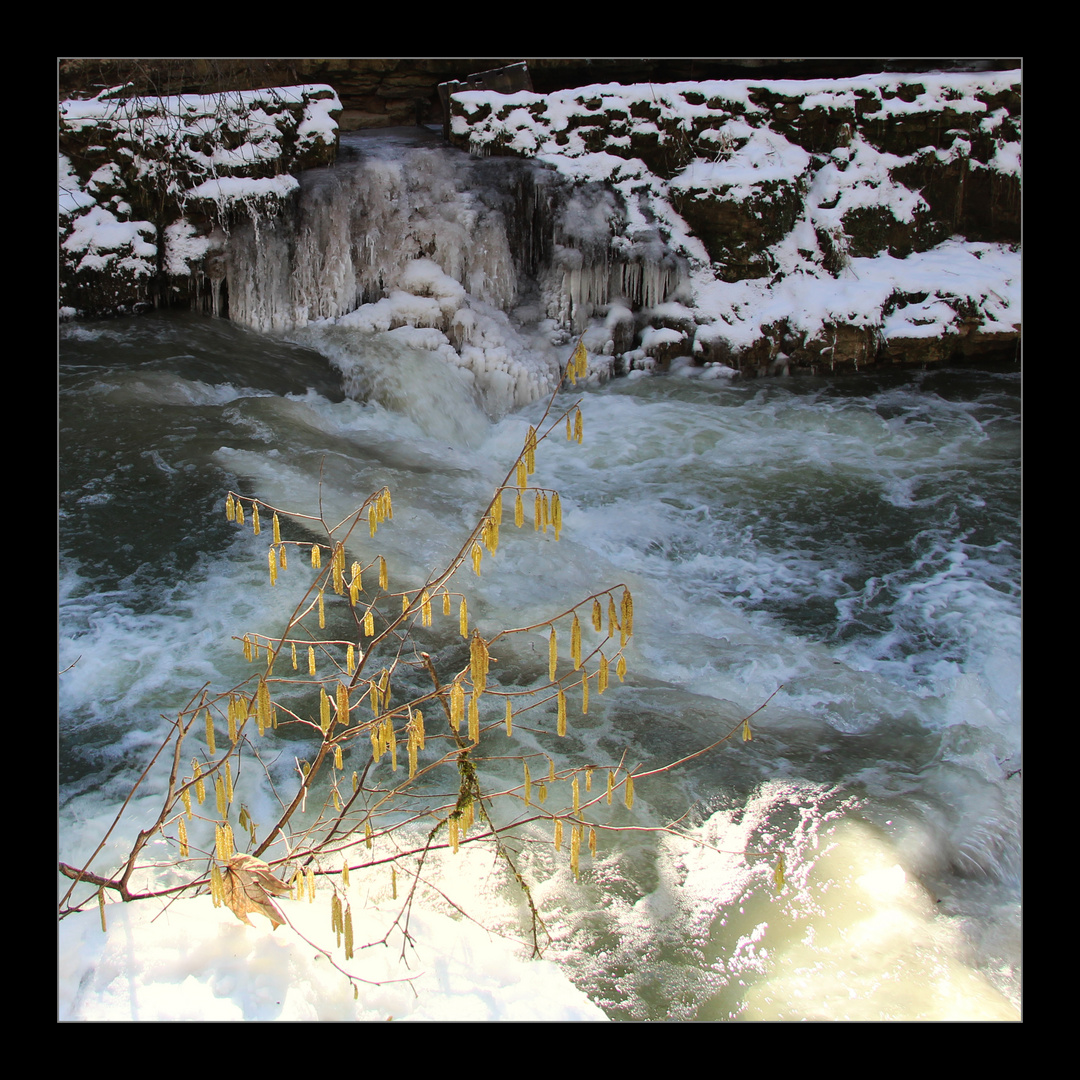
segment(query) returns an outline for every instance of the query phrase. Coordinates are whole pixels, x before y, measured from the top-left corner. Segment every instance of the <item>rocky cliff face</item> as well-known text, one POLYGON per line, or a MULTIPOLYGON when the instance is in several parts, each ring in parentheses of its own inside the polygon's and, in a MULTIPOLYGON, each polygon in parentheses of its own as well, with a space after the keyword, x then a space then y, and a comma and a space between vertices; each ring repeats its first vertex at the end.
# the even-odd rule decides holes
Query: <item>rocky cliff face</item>
POLYGON ((1019 338, 1018 265, 1008 257, 1020 238, 1020 87, 1017 73, 985 75, 867 76, 849 80, 712 82, 638 86, 603 85, 546 95, 466 93, 453 97, 452 138, 475 153, 528 155, 586 183, 608 185, 623 207, 624 239, 633 241, 635 219, 659 223, 669 253, 685 261, 689 311, 647 313, 659 347, 658 360, 680 351, 745 368, 928 361, 1007 348, 1019 338), (836 303, 824 301, 820 291, 832 283, 836 303), (984 272, 1000 264, 1001 281, 984 272), (956 260, 950 271, 933 265, 956 260))
POLYGON ((304 86, 200 96, 132 98, 121 92, 61 102, 59 149, 60 301, 63 308, 86 315, 118 313, 149 304, 215 297, 225 232, 233 220, 274 217, 299 186, 294 173, 333 161, 337 143, 336 118, 341 105, 329 86, 304 86))
POLYGON ((388 327, 437 329, 460 361, 478 318, 527 321, 584 337, 600 372, 688 363, 758 373, 889 363, 922 363, 1016 351, 1020 330, 1020 90, 1018 72, 592 86, 547 94, 467 92, 452 97, 452 138, 477 161, 501 155, 529 159, 531 168, 503 178, 438 159, 438 148, 412 150, 409 165, 391 147, 350 172, 342 165, 300 187, 299 173, 335 161, 341 102, 330 87, 317 85, 201 96, 130 98, 120 91, 60 105, 61 302, 69 314, 110 314, 153 303, 184 303, 276 331, 357 312, 358 325, 382 326, 374 307, 394 307, 388 327), (419 317, 436 271, 442 291, 461 296, 443 324, 419 317), (409 275, 409 260, 425 260, 424 273, 409 275))

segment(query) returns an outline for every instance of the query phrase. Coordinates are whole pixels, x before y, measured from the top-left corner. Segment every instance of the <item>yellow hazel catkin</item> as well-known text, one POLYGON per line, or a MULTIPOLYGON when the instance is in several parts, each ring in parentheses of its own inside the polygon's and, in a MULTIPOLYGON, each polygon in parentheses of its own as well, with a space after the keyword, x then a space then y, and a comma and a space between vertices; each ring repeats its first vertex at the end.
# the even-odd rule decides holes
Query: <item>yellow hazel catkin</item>
POLYGON ((628 589, 624 589, 623 595, 621 601, 622 625, 622 630, 626 637, 632 636, 633 632, 633 604, 632 597, 628 589))
POLYGON ((479 742, 480 734, 478 708, 478 694, 473 694, 470 698, 468 710, 468 730, 469 740, 475 744, 479 742))
POLYGON ((330 568, 334 573, 334 591, 340 596, 345 590, 345 544, 339 542, 334 545, 334 551, 330 558, 330 568))
POLYGON ((455 733, 459 731, 461 722, 464 716, 464 690, 460 681, 456 681, 451 688, 451 724, 455 733))
POLYGON ((585 377, 588 373, 588 365, 587 352, 582 341, 579 340, 572 358, 572 362, 576 372, 579 377, 585 377))
POLYGON ((528 435, 526 441, 526 447, 525 458, 526 472, 530 475, 535 472, 536 468, 535 461, 535 455, 537 444, 537 440, 535 428, 530 426, 528 435))

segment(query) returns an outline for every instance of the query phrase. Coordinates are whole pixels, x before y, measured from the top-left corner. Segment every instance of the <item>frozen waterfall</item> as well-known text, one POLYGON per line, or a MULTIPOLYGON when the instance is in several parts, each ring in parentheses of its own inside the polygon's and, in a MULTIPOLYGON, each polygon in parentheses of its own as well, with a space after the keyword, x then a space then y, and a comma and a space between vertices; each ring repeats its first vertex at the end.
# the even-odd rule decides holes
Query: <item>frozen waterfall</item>
MULTIPOLYGON (((333 350, 348 380, 354 373, 346 355, 352 338, 359 356, 374 335, 394 335, 393 350, 410 349, 433 353, 459 370, 489 414, 496 416, 551 392, 570 336, 580 334, 595 315, 615 326, 631 310, 654 306, 674 295, 681 281, 680 264, 653 226, 643 225, 640 207, 629 215, 619 196, 599 184, 577 184, 538 163, 507 158, 472 158, 464 152, 433 144, 431 134, 385 134, 343 137, 341 159, 332 167, 305 172, 297 201, 278 217, 238 224, 227 241, 226 277, 229 317, 260 331, 296 335, 322 348, 328 328, 336 324, 333 350)), ((611 338, 593 343, 595 378, 610 375, 616 342, 611 338)))

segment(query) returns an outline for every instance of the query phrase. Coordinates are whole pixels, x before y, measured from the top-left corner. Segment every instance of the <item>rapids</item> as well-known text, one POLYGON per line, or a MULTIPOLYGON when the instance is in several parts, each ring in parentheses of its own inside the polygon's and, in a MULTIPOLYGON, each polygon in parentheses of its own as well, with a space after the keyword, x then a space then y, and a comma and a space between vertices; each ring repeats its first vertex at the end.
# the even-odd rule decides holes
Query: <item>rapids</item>
MULTIPOLYGON (((518 733, 525 744, 579 763, 628 757, 652 768, 702 748, 777 693, 751 722, 753 736, 642 782, 621 824, 681 824, 675 833, 606 834, 576 883, 548 842, 527 845, 525 864, 553 940, 547 952, 612 1019, 1009 1019, 1020 1015, 1019 373, 954 371, 724 382, 683 367, 666 376, 614 380, 559 397, 562 408, 581 397, 584 444, 549 439, 540 447, 539 482, 561 491, 565 523, 561 542, 504 525, 500 553, 464 585, 484 630, 545 617, 600 587, 628 581, 636 599, 629 672, 558 740, 540 722, 518 733), (776 851, 785 852, 786 880, 778 892, 773 879, 776 851)), ((474 385, 412 356, 382 334, 358 335, 347 362, 315 336, 271 337, 216 319, 162 313, 133 320, 61 327, 60 424, 60 755, 62 858, 90 851, 167 716, 201 684, 230 685, 247 674, 234 635, 271 628, 289 610, 291 570, 273 591, 265 578, 265 548, 224 521, 227 488, 307 512, 318 502, 341 516, 384 483, 394 492, 394 521, 377 536, 396 581, 413 581, 453 554, 543 406, 488 409, 474 385)), ((447 868, 462 904, 494 930, 517 927, 517 901, 482 861, 470 871, 447 868)), ((543 638, 500 656, 499 680, 530 686, 546 663, 543 638)), ((266 821, 269 794, 251 790, 251 812, 266 821)))

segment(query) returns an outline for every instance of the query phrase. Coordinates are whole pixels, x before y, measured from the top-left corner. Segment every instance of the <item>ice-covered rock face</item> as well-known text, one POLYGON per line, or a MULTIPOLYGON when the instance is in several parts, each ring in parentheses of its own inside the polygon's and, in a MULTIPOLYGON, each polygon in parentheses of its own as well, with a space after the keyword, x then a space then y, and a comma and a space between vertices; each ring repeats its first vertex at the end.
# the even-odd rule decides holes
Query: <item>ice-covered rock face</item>
MULTIPOLYGON (((601 184, 579 183, 533 163, 509 159, 475 160, 457 151, 408 144, 400 134, 347 139, 346 154, 334 168, 306 172, 296 208, 277 219, 235 228, 227 246, 229 317, 263 331, 296 333, 307 326, 303 339, 331 351, 355 393, 386 383, 357 375, 386 347, 428 350, 466 375, 483 409, 493 417, 550 393, 566 358, 568 334, 585 332, 594 316, 607 320, 614 306, 624 313, 666 300, 679 283, 682 266, 639 209, 632 215, 620 195, 601 184)), ((594 378, 610 373, 613 360, 602 354, 591 364, 594 378)), ((596 352, 613 354, 615 337, 601 343, 596 352)))
POLYGON ((65 105, 66 138, 84 157, 61 162, 62 277, 67 305, 91 311, 155 302, 188 303, 267 333, 293 333, 314 323, 337 319, 355 335, 393 334, 470 374, 484 409, 494 416, 549 392, 569 338, 583 335, 598 378, 613 370, 663 370, 680 357, 762 373, 891 362, 927 363, 1009 346, 1019 335, 1019 255, 1009 247, 1019 234, 1019 85, 1016 73, 863 77, 845 80, 593 86, 549 95, 463 92, 452 100, 454 137, 471 155, 438 145, 429 131, 348 137, 334 166, 299 172, 309 145, 325 144, 334 108, 317 87, 261 92, 231 105, 184 98, 138 103, 76 102, 65 105), (170 108, 183 113, 175 160, 166 170, 150 151, 162 141, 161 118, 170 108), (175 205, 162 222, 144 204, 162 186, 175 205), (287 124, 270 105, 274 93, 293 111, 287 124))
MULTIPOLYGON (((300 186, 291 172, 333 161, 337 144, 336 116, 342 107, 331 87, 314 85, 205 95, 153 98, 127 97, 119 87, 90 99, 60 102, 60 143, 59 197, 61 244, 61 303, 85 314, 109 314, 155 302, 177 302, 199 294, 201 281, 219 282, 222 275, 210 272, 205 260, 218 257, 222 245, 212 239, 214 228, 242 216, 274 215, 300 186)), ((218 313, 219 290, 214 288, 211 309, 218 313)))
MULTIPOLYGON (((618 196, 628 221, 637 212, 654 227, 669 261, 686 267, 678 285, 663 280, 664 258, 624 263, 623 274, 641 267, 643 281, 662 281, 661 293, 631 298, 639 321, 655 330, 684 330, 661 315, 656 306, 681 291, 694 312, 693 356, 699 361, 729 362, 764 372, 873 362, 921 362, 974 354, 1017 338, 1019 322, 1019 261, 1007 247, 1019 239, 1019 74, 1015 72, 953 75, 869 76, 845 80, 731 81, 632 86, 597 85, 549 94, 466 92, 452 98, 452 137, 475 154, 530 155, 578 181, 604 185, 618 196), (945 260, 953 265, 941 279, 929 271, 945 260), (996 285, 984 277, 996 265, 996 285)), ((592 276, 569 266, 575 298, 597 306, 604 294, 592 276)), ((636 231, 631 223, 611 240, 612 251, 636 231)), ((667 362, 661 351, 647 349, 646 334, 637 343, 644 355, 667 362)))

